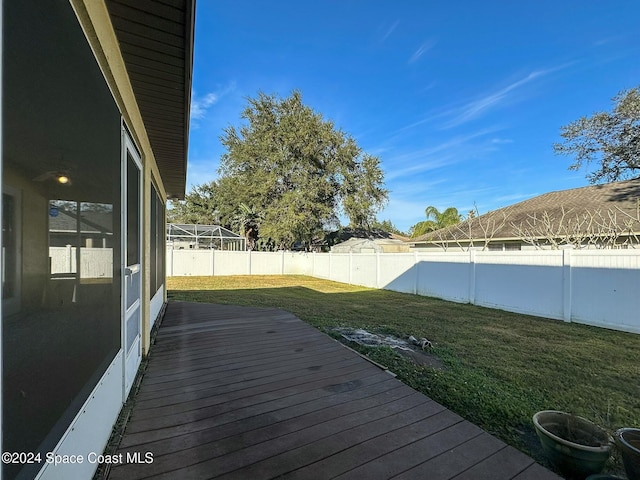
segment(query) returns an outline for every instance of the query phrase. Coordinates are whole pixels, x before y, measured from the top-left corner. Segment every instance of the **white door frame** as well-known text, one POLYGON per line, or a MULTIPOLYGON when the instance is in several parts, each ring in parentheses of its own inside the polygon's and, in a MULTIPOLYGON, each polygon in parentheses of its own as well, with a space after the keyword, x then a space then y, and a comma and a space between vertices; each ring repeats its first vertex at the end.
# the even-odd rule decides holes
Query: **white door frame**
POLYGON ((141 361, 142 347, 141 335, 142 331, 142 287, 143 273, 142 264, 144 255, 142 249, 143 217, 143 173, 142 164, 139 152, 124 125, 122 131, 122 160, 121 164, 122 172, 122 258, 121 262, 122 268, 121 280, 122 284, 122 312, 121 339, 123 351, 123 401, 126 401, 141 361), (130 157, 139 171, 138 186, 138 198, 139 214, 138 263, 134 265, 127 265, 128 231, 128 189, 131 179, 128 178, 128 165, 130 157), (138 317, 137 335, 132 339, 128 338, 128 332, 129 320, 133 320, 138 317))

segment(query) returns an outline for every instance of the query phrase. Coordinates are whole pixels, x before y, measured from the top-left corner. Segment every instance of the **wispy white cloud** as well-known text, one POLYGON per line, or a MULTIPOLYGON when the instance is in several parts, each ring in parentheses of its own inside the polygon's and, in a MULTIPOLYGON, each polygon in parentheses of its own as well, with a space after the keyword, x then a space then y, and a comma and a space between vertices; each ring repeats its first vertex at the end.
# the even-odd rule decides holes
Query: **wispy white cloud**
POLYGON ((413 63, 420 59, 424 54, 430 50, 436 45, 436 41, 432 39, 423 43, 411 56, 408 61, 409 64, 413 63))
POLYGON ((420 93, 423 93, 434 88, 437 84, 436 80, 432 81, 420 90, 420 93))
POLYGON ((404 155, 402 160, 411 159, 415 161, 408 162, 410 165, 403 168, 395 168, 384 176, 387 181, 392 181, 396 179, 411 176, 444 167, 454 164, 457 160, 454 155, 445 155, 434 158, 424 158, 428 155, 422 151, 416 151, 404 155))
POLYGON ((236 87, 235 82, 232 82, 225 87, 216 91, 208 93, 202 96, 198 96, 194 90, 192 93, 190 108, 190 118, 193 120, 199 120, 205 117, 209 108, 217 103, 224 96, 234 91, 236 87))
POLYGON ((593 42, 593 45, 599 47, 599 46, 603 46, 616 42, 622 41, 627 39, 628 35, 618 34, 619 35, 615 35, 598 39, 593 42))
POLYGON ((396 20, 386 31, 380 40, 380 44, 381 43, 385 42, 390 35, 395 31, 399 24, 399 20, 396 20))
POLYGON ((444 124, 445 128, 451 128, 465 123, 480 117, 489 111, 510 102, 518 100, 514 96, 517 91, 522 89, 522 87, 550 74, 566 68, 575 64, 577 62, 569 62, 558 66, 546 69, 536 70, 521 78, 495 91, 482 95, 478 98, 444 113, 452 118, 444 124))
POLYGON ((430 111, 424 117, 397 130, 397 134, 402 133, 424 124, 440 120, 439 127, 445 129, 456 127, 481 117, 487 113, 509 103, 522 99, 526 94, 521 92, 525 86, 550 74, 578 63, 573 61, 552 68, 536 70, 498 89, 480 95, 476 98, 430 111), (520 97, 515 96, 521 91, 520 97))
POLYGON ((510 94, 521 87, 548 73, 541 70, 532 72, 525 77, 518 80, 496 91, 486 94, 475 100, 469 102, 462 106, 452 110, 450 113, 452 117, 445 125, 448 128, 457 126, 479 117, 488 111, 495 108, 511 99, 510 94))
POLYGON ((444 177, 440 177, 436 178, 432 176, 427 177, 419 176, 415 176, 410 178, 395 182, 389 182, 388 186, 394 198, 406 200, 413 198, 417 196, 422 196, 427 191, 445 187, 450 182, 444 177))
POLYGON ((499 128, 493 127, 480 130, 463 135, 459 135, 438 144, 424 148, 414 150, 397 155, 391 156, 385 159, 385 164, 393 166, 393 168, 385 177, 389 181, 448 166, 456 163, 465 159, 470 151, 477 155, 482 149, 480 145, 470 144, 473 140, 481 138, 494 133, 499 128))
POLYGON ((209 107, 213 105, 218 101, 219 97, 216 93, 209 93, 200 98, 196 97, 194 93, 191 98, 190 117, 193 119, 200 119, 204 118, 209 107))

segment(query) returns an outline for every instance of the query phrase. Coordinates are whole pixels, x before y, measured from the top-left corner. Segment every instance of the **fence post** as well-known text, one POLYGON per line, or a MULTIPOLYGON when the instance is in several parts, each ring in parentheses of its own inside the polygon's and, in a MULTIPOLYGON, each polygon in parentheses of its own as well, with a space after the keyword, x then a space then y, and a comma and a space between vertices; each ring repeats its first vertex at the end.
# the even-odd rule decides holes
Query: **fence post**
POLYGON ((562 277, 563 281, 563 320, 566 322, 571 322, 572 314, 572 277, 571 254, 572 246, 567 246, 562 248, 562 259, 563 273, 562 277))
POLYGON ((418 261, 417 252, 414 252, 414 268, 415 272, 414 281, 413 295, 417 295, 418 291, 419 275, 419 265, 418 261))
POLYGON ((69 243, 66 246, 65 262, 64 269, 64 273, 72 273, 72 255, 73 257, 72 247, 69 243))
POLYGON ((284 275, 285 271, 284 266, 285 261, 284 250, 281 250, 280 253, 280 275, 284 275))
POLYGON ((213 248, 211 248, 211 265, 210 263, 211 271, 211 276, 215 276, 215 249, 213 248))
POLYGON ((376 252, 376 288, 379 289, 381 288, 380 283, 381 285, 381 274, 380 269, 381 271, 380 260, 380 252, 376 252))
POLYGON ((468 295, 470 304, 475 304, 476 284, 476 251, 471 246, 469 249, 469 293, 468 295))
POLYGON ((329 280, 332 280, 332 252, 329 252, 329 264, 328 269, 329 273, 328 278, 329 276, 329 280))
POLYGON ((252 275, 251 256, 252 251, 248 249, 247 253, 248 253, 247 257, 247 261, 248 275, 252 275))
POLYGON ((172 277, 173 275, 173 248, 167 250, 169 253, 167 261, 169 268, 168 276, 172 277))
POLYGON ((352 284, 352 275, 353 263, 352 259, 353 255, 353 252, 349 252, 349 272, 348 283, 351 284, 352 284))

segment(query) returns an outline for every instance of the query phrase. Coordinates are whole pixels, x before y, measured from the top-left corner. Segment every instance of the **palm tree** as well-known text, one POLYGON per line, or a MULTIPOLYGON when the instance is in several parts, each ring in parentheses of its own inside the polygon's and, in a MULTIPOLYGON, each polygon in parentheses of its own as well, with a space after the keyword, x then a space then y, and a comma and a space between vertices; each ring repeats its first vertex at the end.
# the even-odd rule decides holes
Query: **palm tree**
POLYGON ((425 213, 427 220, 432 219, 435 223, 436 229, 444 228, 453 225, 460 223, 462 219, 462 216, 455 207, 450 207, 443 211, 444 212, 439 212, 437 208, 432 206, 430 206, 425 209, 425 213))
POLYGON ((411 237, 417 237, 433 231, 460 223, 462 220, 462 216, 455 207, 450 207, 441 212, 435 206, 429 206, 425 209, 425 213, 427 220, 419 222, 413 226, 411 237))

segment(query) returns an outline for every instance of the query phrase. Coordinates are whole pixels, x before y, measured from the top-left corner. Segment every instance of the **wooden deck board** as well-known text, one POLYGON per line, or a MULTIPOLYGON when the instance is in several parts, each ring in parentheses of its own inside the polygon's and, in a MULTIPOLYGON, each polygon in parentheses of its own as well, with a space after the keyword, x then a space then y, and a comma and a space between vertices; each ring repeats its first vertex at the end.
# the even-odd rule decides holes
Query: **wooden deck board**
POLYGON ((505 448, 505 444, 489 434, 483 432, 475 436, 470 436, 468 440, 432 458, 406 470, 393 479, 411 480, 418 478, 428 478, 431 480, 440 480, 449 479, 458 475, 472 467, 482 460, 502 449, 505 448))
POLYGON ((426 478, 435 479, 496 478, 524 480, 531 478, 550 480, 559 478, 519 452, 397 380, 379 368, 288 313, 274 309, 172 302, 168 306, 118 454, 153 452, 153 464, 125 464, 112 467, 109 479, 164 478, 223 479, 426 478))
POLYGON ((330 420, 347 416, 407 396, 408 392, 398 388, 388 389, 389 385, 378 383, 366 393, 370 395, 337 405, 327 405, 326 401, 311 402, 291 408, 283 408, 276 411, 222 424, 217 428, 201 432, 203 435, 191 435, 177 439, 174 437, 148 446, 161 457, 153 465, 153 471, 163 471, 178 461, 185 466, 197 463, 210 456, 210 451, 214 449, 226 449, 225 454, 233 451, 239 442, 246 447, 268 441, 274 438, 317 425, 330 420), (172 452, 171 457, 165 454, 172 452))

